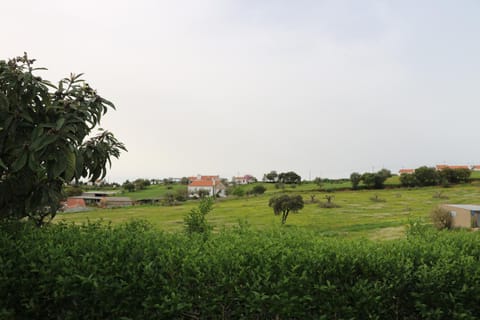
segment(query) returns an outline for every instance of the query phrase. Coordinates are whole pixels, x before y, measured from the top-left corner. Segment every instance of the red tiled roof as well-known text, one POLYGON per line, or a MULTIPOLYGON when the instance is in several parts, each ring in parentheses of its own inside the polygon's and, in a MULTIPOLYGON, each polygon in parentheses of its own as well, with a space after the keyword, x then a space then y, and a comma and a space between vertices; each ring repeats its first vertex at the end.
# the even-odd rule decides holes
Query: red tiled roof
POLYGON ((216 184, 214 180, 195 180, 190 182, 189 186, 195 187, 196 186, 206 186, 210 187, 216 184))
POLYGON ((436 168, 438 170, 442 170, 447 168, 454 169, 471 169, 466 165, 437 165, 436 168))
POLYGON ((447 166, 451 169, 468 169, 470 168, 466 165, 457 165, 453 166, 447 166))
POLYGON ((404 173, 409 174, 414 173, 415 170, 413 169, 400 169, 399 172, 400 174, 404 173))

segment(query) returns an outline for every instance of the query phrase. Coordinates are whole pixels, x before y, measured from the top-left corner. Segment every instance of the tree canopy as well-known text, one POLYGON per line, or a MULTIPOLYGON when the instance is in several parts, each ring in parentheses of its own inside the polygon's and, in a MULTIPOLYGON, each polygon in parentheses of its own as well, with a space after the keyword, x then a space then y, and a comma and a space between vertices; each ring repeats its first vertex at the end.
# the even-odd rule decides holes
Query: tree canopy
POLYGON ((114 109, 114 105, 102 97, 78 75, 73 74, 59 81, 57 87, 33 73, 37 71, 45 68, 33 68, 34 59, 30 59, 25 55, 8 60, 0 60, 0 218, 30 218, 40 225, 54 217, 60 206, 60 201, 64 198, 63 185, 75 179, 86 178, 93 181, 106 177, 107 164, 111 166, 111 157, 118 158, 122 150, 126 151, 124 144, 117 140, 112 133, 101 129, 92 137, 93 131, 100 123, 102 117, 109 108, 114 109))
POLYGON ((291 211, 296 213, 304 207, 304 203, 303 198, 299 195, 292 195, 292 196, 284 194, 279 196, 273 197, 269 200, 269 206, 272 207, 275 215, 282 215, 282 224, 285 224, 287 219, 290 212, 291 211))

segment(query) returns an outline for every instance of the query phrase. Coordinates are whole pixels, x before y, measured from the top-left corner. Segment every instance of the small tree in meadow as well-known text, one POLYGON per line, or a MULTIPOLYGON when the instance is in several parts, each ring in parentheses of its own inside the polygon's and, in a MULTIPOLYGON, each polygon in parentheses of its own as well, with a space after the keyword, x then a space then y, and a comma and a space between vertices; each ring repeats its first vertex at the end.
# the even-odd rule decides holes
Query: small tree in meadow
POLYGON ((260 195, 265 193, 266 189, 266 187, 262 185, 256 185, 252 188, 251 193, 255 195, 260 195))
POLYGON ((299 195, 295 195, 289 196, 291 195, 279 195, 281 196, 272 197, 269 201, 269 206, 272 207, 275 215, 282 215, 282 224, 285 224, 287 219, 290 212, 296 213, 304 207, 304 203, 303 198, 299 195))
POLYGON ((197 208, 193 208, 184 218, 185 230, 187 234, 193 234, 195 233, 204 234, 206 237, 211 230, 212 226, 206 221, 206 215, 212 211, 213 207, 214 199, 211 197, 204 197, 200 202, 197 208))

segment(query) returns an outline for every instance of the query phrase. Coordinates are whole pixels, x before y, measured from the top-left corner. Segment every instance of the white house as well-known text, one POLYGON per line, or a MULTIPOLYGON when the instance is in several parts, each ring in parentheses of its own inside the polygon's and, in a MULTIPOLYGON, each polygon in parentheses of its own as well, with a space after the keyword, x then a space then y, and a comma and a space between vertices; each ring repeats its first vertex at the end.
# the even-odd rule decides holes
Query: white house
POLYGON ((196 177, 190 177, 188 187, 188 194, 193 197, 198 196, 199 190, 204 190, 208 191, 209 196, 213 196, 226 197, 226 188, 221 182, 219 176, 198 176, 196 177))
POLYGON ((243 175, 245 176, 233 177, 232 176, 232 181, 233 183, 243 185, 255 182, 256 179, 253 176, 249 175, 243 175))

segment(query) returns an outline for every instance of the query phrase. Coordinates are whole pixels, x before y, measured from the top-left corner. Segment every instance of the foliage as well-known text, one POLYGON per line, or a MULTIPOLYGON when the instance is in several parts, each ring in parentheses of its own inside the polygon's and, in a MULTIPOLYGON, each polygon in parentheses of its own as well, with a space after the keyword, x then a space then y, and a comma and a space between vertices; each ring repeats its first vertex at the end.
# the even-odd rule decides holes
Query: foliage
POLYGON ((449 211, 439 206, 432 210, 430 214, 433 224, 436 228, 440 230, 445 229, 451 229, 453 224, 453 219, 449 211))
POLYGON ((287 219, 290 212, 291 211, 295 213, 302 209, 304 206, 303 198, 299 195, 292 195, 292 196, 284 194, 284 195, 277 196, 270 198, 269 202, 269 206, 272 207, 275 215, 282 215, 282 224, 285 224, 287 219))
POLYGON ((40 229, 24 225, 4 225, 0 231, 0 313, 4 319, 476 319, 480 313, 480 238, 476 233, 458 232, 423 232, 406 240, 378 242, 326 238, 314 233, 286 229, 256 232, 246 228, 212 235, 206 241, 182 234, 158 232, 143 223, 136 222, 118 227, 103 227, 97 224, 77 225, 53 225, 40 229))
POLYGON ((128 180, 127 180, 122 184, 122 188, 126 190, 127 192, 131 192, 135 191, 135 184, 134 184, 128 180))
POLYGON ((419 183, 418 182, 414 173, 402 173, 400 176, 400 181, 402 186, 407 187, 413 187, 418 186, 419 183))
POLYGON ((323 181, 320 177, 316 177, 313 181, 316 185, 320 187, 322 185, 323 181))
POLYGON ((103 98, 77 75, 71 74, 69 78, 61 79, 57 87, 33 73, 40 69, 32 67, 35 60, 29 59, 26 55, 0 63, 0 218, 28 218, 41 225, 53 218, 60 206, 60 200, 64 199, 63 185, 74 179, 84 177, 94 181, 105 178, 107 165, 111 165, 111 157, 118 158, 121 150, 126 150, 124 145, 115 138, 113 134, 107 131, 101 131, 92 138, 88 138, 99 124, 102 117, 109 108, 114 108, 112 103, 103 98))
POLYGON ((245 190, 243 188, 239 187, 236 187, 231 191, 232 195, 239 197, 243 197, 245 194, 245 190))
POLYGON ((199 204, 197 208, 191 209, 189 213, 184 218, 185 230, 187 234, 191 234, 198 233, 203 235, 206 237, 212 228, 210 224, 206 221, 206 215, 212 211, 214 201, 212 197, 206 197, 201 199, 199 204))
POLYGON ((135 187, 135 190, 143 190, 150 186, 151 184, 150 180, 148 179, 144 179, 138 178, 140 179, 136 179, 133 183, 135 187))
POLYGON ((378 173, 364 173, 362 176, 362 180, 366 187, 370 189, 383 189, 384 187, 384 183, 387 178, 383 175, 378 173))
POLYGON ((278 189, 282 189, 282 191, 285 187, 285 184, 282 182, 278 182, 276 183, 275 184, 275 188, 278 189))
POLYGON ((260 184, 256 185, 252 188, 251 193, 255 195, 260 195, 265 193, 266 189, 266 187, 260 184))
POLYGON ((320 202, 320 207, 323 208, 336 208, 341 207, 332 201, 336 198, 335 197, 334 195, 324 195, 324 198, 328 201, 324 202, 320 202))
POLYGON ((458 168, 456 169, 448 168, 449 167, 442 169, 439 174, 440 174, 440 178, 446 182, 451 184, 464 183, 468 182, 469 179, 471 174, 471 170, 464 168, 458 168))
POLYGON ((290 172, 280 173, 278 176, 279 183, 280 182, 287 184, 297 184, 301 183, 301 177, 296 173, 292 171, 288 171, 290 172))
POLYGON ((65 189, 65 193, 67 197, 79 196, 82 195, 83 191, 79 186, 70 186, 72 187, 68 187, 65 189))
POLYGON ((440 176, 438 172, 435 168, 423 166, 416 169, 415 170, 414 175, 417 182, 417 186, 431 186, 438 185, 440 182, 440 176))
POLYGON ((269 182, 276 182, 278 178, 278 173, 274 170, 272 170, 272 171, 266 174, 264 174, 264 181, 269 182))
POLYGON ((359 188, 358 187, 361 181, 362 177, 362 175, 360 173, 354 172, 350 175, 350 180, 352 184, 352 188, 355 190, 359 188))

